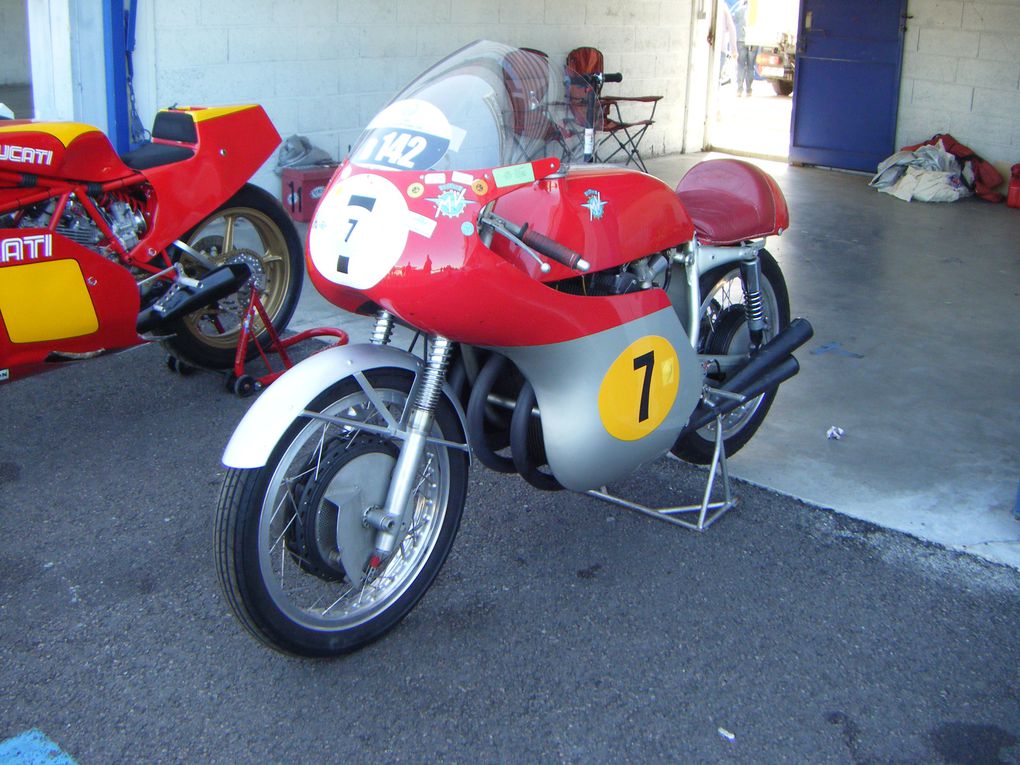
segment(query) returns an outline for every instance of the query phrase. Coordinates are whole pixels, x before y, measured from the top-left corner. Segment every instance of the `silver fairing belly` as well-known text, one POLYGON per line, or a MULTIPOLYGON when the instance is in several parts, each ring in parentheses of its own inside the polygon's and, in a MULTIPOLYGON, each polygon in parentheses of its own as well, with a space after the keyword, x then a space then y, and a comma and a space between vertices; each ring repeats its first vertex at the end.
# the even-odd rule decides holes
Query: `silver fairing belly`
POLYGON ((578 491, 599 487, 625 476, 643 463, 662 455, 672 446, 700 397, 703 379, 702 368, 675 311, 670 307, 635 321, 584 338, 552 345, 495 349, 513 361, 535 389, 549 466, 556 479, 566 488, 578 491))

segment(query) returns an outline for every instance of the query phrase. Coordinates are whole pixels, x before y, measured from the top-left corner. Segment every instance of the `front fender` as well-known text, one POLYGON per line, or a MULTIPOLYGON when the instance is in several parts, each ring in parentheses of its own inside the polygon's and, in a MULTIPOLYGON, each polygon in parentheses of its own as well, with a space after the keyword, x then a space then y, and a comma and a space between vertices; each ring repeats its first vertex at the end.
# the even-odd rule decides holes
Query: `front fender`
MULTIPOLYGON (((405 369, 417 374, 423 369, 421 360, 409 353, 392 347, 368 344, 356 344, 329 348, 306 359, 290 369, 267 388, 254 403, 239 423, 226 447, 222 459, 224 465, 231 468, 257 468, 265 465, 273 449, 293 422, 318 395, 337 382, 355 373, 381 368, 405 369)), ((447 395, 457 412, 464 430, 465 416, 455 397, 447 390, 447 395)))

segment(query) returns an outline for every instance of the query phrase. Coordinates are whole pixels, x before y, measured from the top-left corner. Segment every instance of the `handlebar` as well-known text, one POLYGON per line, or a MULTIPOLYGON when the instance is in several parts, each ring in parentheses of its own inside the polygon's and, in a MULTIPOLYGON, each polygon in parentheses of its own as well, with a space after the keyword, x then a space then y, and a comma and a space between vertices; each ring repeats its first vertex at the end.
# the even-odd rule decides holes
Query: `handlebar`
POLYGON ((589 74, 570 74, 569 77, 570 84, 581 86, 590 86, 597 89, 602 83, 619 83, 623 81, 623 74, 618 72, 614 73, 594 72, 589 74))
POLYGON ((517 225, 491 212, 482 214, 479 220, 480 224, 487 226, 520 246, 538 262, 543 273, 547 273, 550 269, 549 265, 540 259, 536 252, 571 269, 583 272, 588 272, 590 265, 582 255, 538 232, 529 230, 528 224, 517 225))
POLYGON ((528 229, 527 223, 521 229, 521 240, 531 248, 571 269, 582 271, 588 271, 589 265, 582 255, 538 232, 528 229))

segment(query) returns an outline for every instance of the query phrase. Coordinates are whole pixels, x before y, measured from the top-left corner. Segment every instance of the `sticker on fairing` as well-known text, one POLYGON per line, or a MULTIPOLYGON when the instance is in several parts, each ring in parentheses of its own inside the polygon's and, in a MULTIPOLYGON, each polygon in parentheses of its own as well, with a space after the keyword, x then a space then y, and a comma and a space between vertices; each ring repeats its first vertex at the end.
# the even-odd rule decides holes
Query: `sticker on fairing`
POLYGON ((353 160, 357 165, 396 170, 423 170, 433 167, 451 148, 456 152, 464 134, 454 128, 440 109, 430 102, 414 99, 409 99, 396 102, 386 107, 369 123, 367 136, 362 140, 353 160))
POLYGON ((617 357, 604 376, 599 390, 598 409, 602 424, 611 435, 623 441, 634 441, 646 437, 662 424, 673 407, 679 388, 679 361, 676 351, 665 337, 649 335, 636 340, 617 357))
POLYGON ((357 174, 339 182, 329 189, 316 211, 310 228, 309 251, 313 265, 323 277, 334 283, 356 289, 367 289, 378 283, 395 266, 404 250, 410 231, 429 238, 435 229, 436 222, 410 211, 402 194, 392 182, 379 175, 357 174))

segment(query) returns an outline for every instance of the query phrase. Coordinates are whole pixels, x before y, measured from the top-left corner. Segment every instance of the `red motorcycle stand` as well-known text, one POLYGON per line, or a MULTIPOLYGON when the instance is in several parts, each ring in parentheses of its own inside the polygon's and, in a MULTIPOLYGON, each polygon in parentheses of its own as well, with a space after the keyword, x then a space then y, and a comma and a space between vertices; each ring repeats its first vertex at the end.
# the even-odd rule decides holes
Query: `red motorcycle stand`
POLYGON ((270 384, 294 364, 285 350, 307 340, 319 337, 334 337, 338 340, 330 346, 323 346, 322 351, 327 347, 346 345, 349 341, 348 333, 338 328, 321 327, 305 330, 287 338, 281 338, 272 323, 263 306, 255 284, 250 286, 250 298, 243 320, 232 372, 227 378, 226 387, 240 397, 248 397, 270 384), (245 373, 245 356, 249 338, 253 340, 259 356, 269 371, 265 374, 257 377, 245 373), (270 339, 268 346, 264 348, 257 338, 257 333, 251 331, 251 325, 257 314, 265 327, 270 339), (270 354, 278 355, 282 364, 282 369, 274 370, 269 358, 270 354))
MULTIPOLYGON (((250 297, 242 321, 233 368, 226 378, 225 385, 228 391, 242 398, 250 396, 266 387, 294 365, 286 350, 312 338, 329 337, 336 338, 336 343, 325 345, 319 350, 347 344, 349 340, 348 334, 339 328, 319 327, 305 330, 287 338, 281 338, 264 308, 255 285, 250 285, 250 297), (256 376, 246 372, 246 349, 250 340, 254 343, 259 356, 269 372, 256 376), (269 337, 269 342, 264 346, 259 340, 256 332, 252 331, 252 324, 256 316, 261 320, 269 337), (279 357, 282 368, 275 370, 270 359, 271 354, 279 357)), ((183 374, 190 372, 190 366, 171 355, 167 359, 167 366, 173 371, 183 374)))

